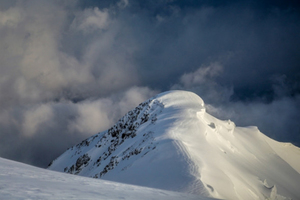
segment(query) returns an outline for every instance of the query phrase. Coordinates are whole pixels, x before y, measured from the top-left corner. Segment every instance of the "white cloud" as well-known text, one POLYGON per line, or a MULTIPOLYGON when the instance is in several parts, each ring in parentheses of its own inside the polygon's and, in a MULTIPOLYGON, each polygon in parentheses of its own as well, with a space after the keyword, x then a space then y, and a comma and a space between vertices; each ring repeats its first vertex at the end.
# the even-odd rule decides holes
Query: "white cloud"
POLYGON ((185 87, 190 87, 195 86, 200 84, 204 84, 209 81, 211 82, 213 78, 214 78, 220 75, 223 69, 221 65, 218 63, 212 63, 208 66, 202 66, 197 70, 194 72, 184 74, 180 79, 180 81, 183 85, 185 87))
POLYGON ((87 100, 81 103, 75 104, 77 111, 77 116, 75 120, 70 122, 69 127, 70 132, 77 131, 85 135, 92 135, 107 129, 115 123, 120 118, 130 110, 137 106, 142 102, 156 94, 157 92, 145 87, 133 87, 128 90, 117 95, 114 95, 108 98, 103 98, 95 100, 87 100))
POLYGON ((51 106, 43 104, 37 107, 32 108, 28 110, 24 113, 24 120, 22 124, 22 129, 25 136, 30 136, 30 137, 37 133, 38 129, 41 125, 43 125, 48 122, 49 123, 51 123, 54 115, 52 111, 51 106))
POLYGON ((109 9, 89 8, 79 11, 74 6, 72 2, 65 1, 61 3, 43 0, 39 1, 33 0, 13 4, 9 9, 0 11, 0 57, 1 63, 0 86, 0 92, 6 94, 0 96, 0 107, 4 105, 13 104, 18 102, 31 103, 63 98, 84 98, 92 96, 99 96, 129 88, 129 87, 138 83, 139 81, 135 65, 131 58, 133 54, 132 47, 119 46, 120 41, 116 41, 116 35, 120 32, 121 24, 115 23, 113 27, 110 26, 111 22, 109 15, 109 9), (93 34, 93 37, 73 31, 75 29, 93 34), (72 48, 68 49, 63 47, 75 45, 77 49, 72 48), (7 91, 8 85, 13 90, 7 91), (80 54, 73 53, 79 50, 80 54), (104 28, 107 32, 103 32, 104 28))
POLYGON ((107 29, 109 24, 110 24, 109 11, 108 9, 99 10, 98 6, 94 8, 89 8, 85 9, 81 12, 77 13, 76 17, 75 18, 72 23, 72 28, 82 31, 86 33, 92 32, 96 30, 103 30, 107 29))
POLYGON ((103 100, 93 101, 85 101, 84 103, 80 104, 77 106, 78 112, 78 116, 75 121, 71 123, 69 127, 71 131, 75 131, 75 130, 87 135, 95 134, 100 131, 105 130, 111 123, 110 119, 108 117, 108 112, 110 112, 109 108, 111 108, 111 106, 112 102, 108 99, 101 99, 103 100))
POLYGON ((67 84, 61 71, 61 66, 59 62, 59 39, 61 36, 61 30, 67 15, 60 6, 46 1, 21 1, 5 11, 2 11, 1 15, 2 23, 14 25, 9 28, 1 28, 0 33, 2 38, 0 42, 0 49, 1 71, 3 72, 0 76, 3 81, 0 87, 0 90, 5 90, 5 85, 10 85, 16 90, 12 90, 10 95, 12 100, 18 99, 35 100, 45 98, 44 91, 50 93, 67 84), (32 95, 32 93, 37 93, 37 95, 32 95))
POLYGON ((129 4, 129 0, 120 0, 117 4, 118 7, 122 9, 126 8, 129 4))
POLYGON ((20 9, 16 8, 9 8, 8 10, 4 11, 0 11, 0 29, 2 28, 6 28, 10 27, 13 28, 17 26, 22 20, 22 11, 20 9))
POLYGON ((204 99, 206 103, 217 103, 228 102, 230 98, 233 93, 233 88, 225 86, 219 84, 215 79, 222 75, 223 70, 223 66, 217 62, 215 62, 206 66, 202 66, 193 72, 187 73, 181 76, 179 83, 172 86, 172 89, 179 89, 192 91, 198 94, 202 98, 204 99))
POLYGON ((147 87, 132 87, 123 94, 122 100, 118 103, 121 110, 120 112, 123 113, 125 113, 137 106, 144 101, 152 97, 158 93, 158 91, 152 90, 147 87))

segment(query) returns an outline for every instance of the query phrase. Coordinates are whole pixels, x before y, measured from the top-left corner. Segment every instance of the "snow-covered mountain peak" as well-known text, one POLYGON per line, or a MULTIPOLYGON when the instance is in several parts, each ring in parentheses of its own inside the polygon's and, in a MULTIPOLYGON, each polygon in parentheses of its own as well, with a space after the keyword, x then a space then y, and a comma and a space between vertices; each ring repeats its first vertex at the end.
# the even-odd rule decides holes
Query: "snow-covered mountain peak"
POLYGON ((194 93, 186 91, 174 90, 173 91, 169 91, 159 94, 156 96, 154 98, 162 102, 167 107, 172 107, 185 108, 183 109, 189 108, 193 108, 193 109, 202 111, 204 109, 205 111, 205 106, 204 102, 199 96, 194 93))
POLYGON ((111 128, 106 131, 97 134, 85 140, 69 149, 52 163, 49 169, 80 175, 151 187, 189 193, 200 194, 217 198, 234 199, 300 199, 300 193, 298 189, 300 182, 300 150, 295 146, 277 142, 264 135, 255 127, 238 127, 229 120, 220 120, 206 113, 203 100, 193 92, 179 91, 170 91, 158 95, 142 103, 123 117, 111 128))

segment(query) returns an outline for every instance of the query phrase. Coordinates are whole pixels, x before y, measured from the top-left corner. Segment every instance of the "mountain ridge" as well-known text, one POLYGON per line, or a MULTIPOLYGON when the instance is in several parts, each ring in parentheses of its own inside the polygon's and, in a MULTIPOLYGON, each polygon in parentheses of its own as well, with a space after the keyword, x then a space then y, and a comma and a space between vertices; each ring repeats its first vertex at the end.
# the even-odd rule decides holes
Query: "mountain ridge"
POLYGON ((287 199, 291 198, 296 199, 300 197, 297 187, 300 183, 300 151, 298 147, 277 142, 269 138, 260 132, 257 127, 238 127, 230 120, 219 120, 206 112, 203 100, 193 92, 179 91, 169 91, 158 95, 142 103, 123 117, 111 128, 95 135, 70 148, 53 162, 49 169, 85 176, 169 190, 203 195, 216 198, 235 199, 287 199))

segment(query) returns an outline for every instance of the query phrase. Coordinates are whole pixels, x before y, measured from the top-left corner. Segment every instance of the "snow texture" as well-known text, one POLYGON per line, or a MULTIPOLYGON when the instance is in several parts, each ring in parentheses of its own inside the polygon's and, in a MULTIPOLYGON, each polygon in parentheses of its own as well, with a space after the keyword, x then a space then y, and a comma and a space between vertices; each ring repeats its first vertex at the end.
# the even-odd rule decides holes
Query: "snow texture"
POLYGON ((269 138, 259 131, 257 127, 238 127, 230 120, 220 120, 212 116, 205 111, 205 105, 202 99, 194 93, 183 91, 170 91, 158 95, 142 103, 123 117, 109 130, 99 133, 85 140, 69 149, 50 164, 49 169, 57 171, 131 184, 200 195, 217 198, 228 199, 300 199, 300 149, 290 144, 277 142, 269 138))
POLYGON ((179 193, 143 187, 123 184, 114 182, 66 174, 39 168, 0 158, 0 199, 7 200, 34 200, 41 199, 46 200, 61 199, 68 200, 66 199, 99 200, 118 200, 122 199, 135 200, 142 200, 140 199, 151 200, 161 199, 170 200, 180 200, 185 199, 196 200, 209 200, 209 198, 189 194, 179 193))

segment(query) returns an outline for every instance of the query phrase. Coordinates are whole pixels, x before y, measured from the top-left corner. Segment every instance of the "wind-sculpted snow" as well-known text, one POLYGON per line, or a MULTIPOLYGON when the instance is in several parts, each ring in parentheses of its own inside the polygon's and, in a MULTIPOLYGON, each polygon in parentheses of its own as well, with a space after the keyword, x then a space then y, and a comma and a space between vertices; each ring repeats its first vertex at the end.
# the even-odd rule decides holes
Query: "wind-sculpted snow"
POLYGON ((154 189, 108 181, 101 180, 84 177, 70 175, 39 168, 16 162, 0 158, 0 200, 66 200, 70 199, 87 200, 118 200, 122 199, 133 200, 180 200, 184 199, 189 200, 209 200, 210 198, 203 197, 198 195, 194 195, 167 191, 154 189))
POLYGON ((49 169, 85 176, 163 189, 203 195, 217 198, 234 200, 239 199, 300 199, 300 152, 299 148, 287 143, 280 143, 269 138, 260 132, 257 127, 237 127, 231 120, 221 120, 217 119, 206 112, 203 100, 194 93, 182 91, 170 91, 159 95, 141 104, 122 118, 110 129, 94 136, 69 149, 52 163, 49 169))

